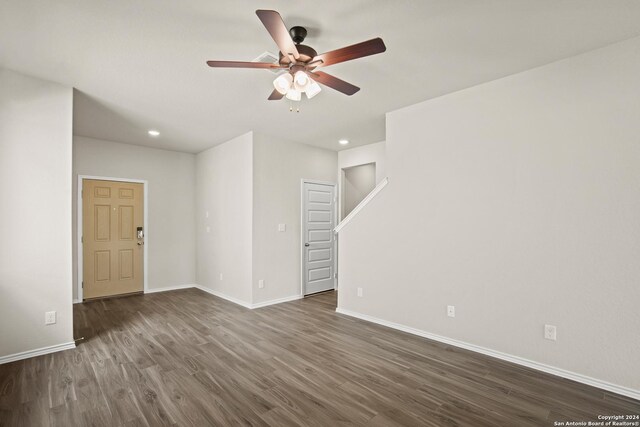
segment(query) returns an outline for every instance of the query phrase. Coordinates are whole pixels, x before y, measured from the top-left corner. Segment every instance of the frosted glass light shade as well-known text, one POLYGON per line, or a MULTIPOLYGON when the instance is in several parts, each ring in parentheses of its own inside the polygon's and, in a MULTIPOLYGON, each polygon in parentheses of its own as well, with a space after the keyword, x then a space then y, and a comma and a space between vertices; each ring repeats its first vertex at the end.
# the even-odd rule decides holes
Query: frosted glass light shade
POLYGON ((286 94, 286 98, 293 101, 300 101, 301 99, 301 92, 297 90, 292 88, 293 89, 289 89, 286 94))
POLYGON ((294 80, 294 86, 298 91, 303 92, 305 91, 309 84, 310 80, 307 74, 303 71, 298 71, 295 73, 294 80))
POLYGON ((293 79, 292 75, 290 73, 286 73, 279 76, 275 79, 273 83, 274 87, 279 93, 285 95, 292 85, 293 79))
POLYGON ((319 93, 320 93, 321 89, 320 85, 314 81, 312 81, 307 87, 305 92, 307 96, 308 99, 310 99, 317 95, 319 93))

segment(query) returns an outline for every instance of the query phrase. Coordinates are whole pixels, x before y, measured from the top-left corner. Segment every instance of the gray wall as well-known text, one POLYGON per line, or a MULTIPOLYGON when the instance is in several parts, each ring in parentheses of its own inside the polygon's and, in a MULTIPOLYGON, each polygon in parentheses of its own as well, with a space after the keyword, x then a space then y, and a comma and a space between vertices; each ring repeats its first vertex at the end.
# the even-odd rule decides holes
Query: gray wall
POLYGON ((345 204, 345 194, 344 185, 345 185, 343 173, 344 170, 352 167, 371 163, 375 163, 375 185, 387 176, 386 165, 386 144, 383 140, 382 142, 374 143, 340 151, 338 153, 338 167, 339 201, 339 207, 340 219, 344 218, 345 204))
POLYGON ((340 171, 343 169, 370 163, 376 163, 376 184, 378 183, 387 176, 386 163, 386 144, 384 140, 379 142, 339 151, 338 154, 338 166, 340 171))
POLYGON ((519 357, 640 391, 640 285, 640 102, 640 38, 635 39, 395 111, 387 115, 387 155, 390 184, 340 233, 339 308, 519 357), (543 327, 546 323, 558 326, 558 341, 543 340, 543 327), (456 318, 446 317, 446 305, 456 305, 456 318), (363 288, 363 297, 356 296, 357 286, 363 288))
POLYGON ((77 175, 85 175, 148 180, 148 222, 145 233, 148 255, 148 280, 149 290, 192 284, 195 283, 196 246, 195 239, 195 155, 99 140, 74 135, 73 212, 73 238, 74 300, 77 293, 77 197, 77 175))
POLYGON ((0 311, 0 357, 25 351, 73 342, 72 312, 71 223, 72 127, 72 89, 9 71, 0 68, 0 192, 2 199, 0 206, 0 311), (57 324, 44 326, 45 311, 57 311, 57 324))
POLYGON ((246 304, 251 304, 252 244, 252 199, 253 183, 252 156, 253 136, 250 132, 198 154, 196 160, 197 185, 196 212, 197 242, 197 284, 233 300, 246 304), (223 278, 219 279, 222 272, 223 278))
POLYGON ((253 304, 301 294, 301 179, 311 179, 334 183, 337 175, 337 152, 275 138, 255 133, 253 157, 254 172, 253 183, 254 187, 253 200, 253 304), (286 224, 286 232, 278 232, 278 224, 286 224), (266 282, 263 289, 258 288, 258 282, 261 278, 266 282))
POLYGON ((370 163, 363 165, 355 166, 350 168, 344 169, 344 179, 342 188, 344 200, 342 215, 343 218, 351 212, 376 186, 376 163, 370 163))

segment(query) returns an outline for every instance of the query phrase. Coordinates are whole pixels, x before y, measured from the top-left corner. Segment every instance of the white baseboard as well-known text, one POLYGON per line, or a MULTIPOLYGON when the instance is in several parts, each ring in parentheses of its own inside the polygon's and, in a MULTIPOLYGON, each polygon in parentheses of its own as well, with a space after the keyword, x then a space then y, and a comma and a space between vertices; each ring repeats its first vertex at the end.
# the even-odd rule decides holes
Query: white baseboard
POLYGON ((249 303, 208 288, 198 285, 192 285, 196 288, 215 296, 219 297, 228 301, 239 305, 248 309, 254 309, 291 301, 301 299, 303 295, 296 295, 262 302, 254 304, 249 303))
POLYGON ((640 400, 640 391, 593 378, 584 375, 512 355, 450 338, 434 334, 407 326, 403 325, 337 307, 336 311, 337 313, 349 316, 405 332, 422 337, 468 350, 526 367, 595 387, 614 393, 640 400))
POLYGON ((75 342, 68 342, 70 343, 65 343, 31 350, 22 352, 0 357, 0 364, 3 364, 16 361, 39 356, 60 351, 71 349, 75 348, 75 342))
POLYGON ((194 284, 185 284, 183 285, 179 285, 166 287, 158 288, 148 289, 143 292, 146 294, 153 293, 170 291, 184 289, 193 288, 198 286, 194 284))
POLYGON ((210 289, 199 285, 195 285, 194 287, 210 294, 226 300, 239 305, 246 308, 251 309, 252 305, 249 303, 238 299, 210 289))
MULTIPOLYGON (((144 294, 154 293, 161 292, 185 289, 197 287, 197 285, 193 284, 185 284, 183 285, 179 285, 160 288, 148 289, 144 291, 144 294)), ((76 304, 81 303, 84 301, 78 299, 74 299, 72 304, 76 304)))
MULTIPOLYGON (((287 302, 303 298, 303 295, 296 295, 262 302, 254 304, 249 303, 205 287, 195 284, 186 284, 184 285, 180 285, 168 287, 149 289, 144 292, 146 294, 169 291, 192 288, 196 288, 208 293, 249 309, 254 309, 276 304, 287 302)), ((83 302, 77 299, 72 302, 75 304, 83 302)))
POLYGON ((277 299, 252 304, 251 307, 253 309, 259 308, 271 305, 302 299, 304 297, 301 295, 292 295, 294 296, 285 297, 277 299))

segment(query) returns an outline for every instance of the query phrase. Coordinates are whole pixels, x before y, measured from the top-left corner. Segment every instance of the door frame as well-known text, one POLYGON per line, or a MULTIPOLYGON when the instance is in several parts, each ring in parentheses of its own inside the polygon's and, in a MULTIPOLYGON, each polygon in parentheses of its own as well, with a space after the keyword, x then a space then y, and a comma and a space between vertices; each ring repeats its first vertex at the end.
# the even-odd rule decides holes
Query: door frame
MULTIPOLYGON (((305 183, 332 186, 334 189, 334 229, 338 222, 338 204, 337 183, 303 178, 301 179, 300 192, 301 197, 300 202, 300 252, 301 256, 300 273, 300 277, 301 281, 300 286, 301 293, 299 294, 304 298, 305 296, 304 274, 305 268, 305 241, 304 228, 305 216, 304 193, 304 187, 305 183)), ((332 230, 334 257, 334 275, 333 280, 334 286, 334 290, 337 290, 337 269, 338 265, 337 246, 337 237, 332 228, 332 230)))
POLYGON ((82 240, 83 234, 83 200, 82 196, 83 184, 84 179, 92 180, 113 181, 118 182, 143 183, 143 218, 145 231, 144 234, 143 260, 143 293, 146 293, 148 289, 148 181, 139 179, 108 177, 104 176, 82 175, 79 174, 77 186, 77 254, 77 299, 79 303, 83 303, 83 290, 82 286, 83 278, 83 244, 82 240))

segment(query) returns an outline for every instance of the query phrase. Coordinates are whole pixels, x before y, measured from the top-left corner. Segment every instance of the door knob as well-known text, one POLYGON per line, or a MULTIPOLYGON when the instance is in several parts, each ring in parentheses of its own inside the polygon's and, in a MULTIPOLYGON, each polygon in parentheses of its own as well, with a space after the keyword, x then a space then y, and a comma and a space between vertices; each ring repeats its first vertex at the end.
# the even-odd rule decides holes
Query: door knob
POLYGON ((305 243, 305 247, 309 247, 311 245, 309 243, 305 243))

